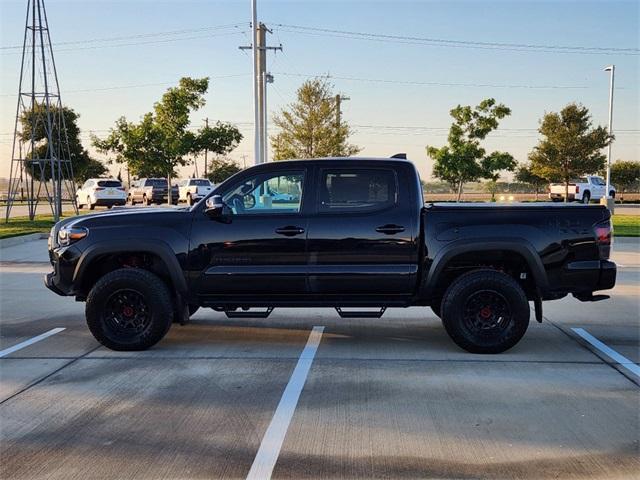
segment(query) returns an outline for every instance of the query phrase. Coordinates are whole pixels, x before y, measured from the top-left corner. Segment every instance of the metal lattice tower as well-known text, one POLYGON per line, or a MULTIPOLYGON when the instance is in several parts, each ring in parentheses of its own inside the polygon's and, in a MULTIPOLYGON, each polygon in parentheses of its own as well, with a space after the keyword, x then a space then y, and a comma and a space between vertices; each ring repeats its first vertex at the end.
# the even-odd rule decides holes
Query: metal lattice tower
POLYGON ((40 198, 48 202, 56 222, 61 217, 62 209, 63 191, 72 203, 76 214, 75 189, 69 142, 59 88, 59 84, 51 42, 44 0, 27 0, 27 8, 16 114, 11 161, 11 166, 5 220, 8 221, 13 204, 17 201, 26 201, 30 220, 34 219, 40 198))

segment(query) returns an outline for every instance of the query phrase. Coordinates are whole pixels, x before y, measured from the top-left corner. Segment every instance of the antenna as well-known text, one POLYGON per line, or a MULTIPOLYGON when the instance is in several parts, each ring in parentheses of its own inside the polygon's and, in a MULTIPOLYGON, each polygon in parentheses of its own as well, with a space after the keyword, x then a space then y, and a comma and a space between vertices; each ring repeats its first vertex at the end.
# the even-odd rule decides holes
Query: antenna
POLYGON ((63 108, 60 95, 58 77, 52 47, 44 0, 27 0, 27 7, 18 93, 5 221, 8 221, 13 204, 17 201, 26 201, 30 220, 34 220, 38 204, 42 196, 48 202, 55 220, 59 221, 62 211, 63 188, 77 213, 70 149, 63 108))

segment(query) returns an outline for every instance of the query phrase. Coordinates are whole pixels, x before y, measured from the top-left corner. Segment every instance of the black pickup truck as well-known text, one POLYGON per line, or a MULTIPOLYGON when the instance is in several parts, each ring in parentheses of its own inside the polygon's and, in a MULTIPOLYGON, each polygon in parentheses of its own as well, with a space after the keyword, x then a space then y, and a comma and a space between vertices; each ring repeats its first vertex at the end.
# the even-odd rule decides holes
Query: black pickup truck
POLYGON ((65 219, 51 230, 49 250, 53 271, 44 278, 48 289, 86 302, 87 326, 98 341, 115 350, 144 350, 161 340, 173 322, 183 323, 200 307, 209 307, 233 317, 267 317, 274 307, 334 307, 342 317, 381 317, 387 307, 430 306, 456 344, 473 353, 501 353, 518 343, 528 327, 531 301, 536 319, 542 321, 542 301, 572 295, 583 302, 609 298, 593 292, 614 287, 617 266, 609 260, 612 236, 609 210, 601 206, 537 204, 424 204, 420 180, 414 165, 407 160, 342 158, 269 163, 246 169, 217 186, 211 194, 190 208, 123 209, 65 219))

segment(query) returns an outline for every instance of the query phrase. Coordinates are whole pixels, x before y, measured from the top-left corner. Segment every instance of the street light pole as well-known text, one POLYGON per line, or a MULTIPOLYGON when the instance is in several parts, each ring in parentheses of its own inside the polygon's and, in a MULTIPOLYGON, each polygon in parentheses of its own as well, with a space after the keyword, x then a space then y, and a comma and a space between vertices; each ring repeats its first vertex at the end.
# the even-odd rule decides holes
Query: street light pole
MULTIPOLYGON (((614 85, 615 69, 615 65, 610 65, 605 68, 604 71, 610 71, 610 80, 609 103, 609 116, 608 131, 609 135, 613 135, 613 128, 612 124, 613 118, 613 101, 614 85)), ((611 140, 608 145, 607 161, 606 180, 606 190, 605 194, 607 199, 611 198, 610 197, 610 184, 611 164, 612 144, 611 140)))

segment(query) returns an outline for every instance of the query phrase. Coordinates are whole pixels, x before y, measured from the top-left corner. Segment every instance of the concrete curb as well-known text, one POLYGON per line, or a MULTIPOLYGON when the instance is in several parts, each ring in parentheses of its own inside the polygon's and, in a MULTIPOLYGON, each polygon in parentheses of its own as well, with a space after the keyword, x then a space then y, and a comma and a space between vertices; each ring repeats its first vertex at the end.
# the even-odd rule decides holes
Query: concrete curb
POLYGON ((34 233, 32 234, 23 235, 1 239, 0 240, 0 249, 10 247, 32 241, 49 238, 47 233, 34 233))

